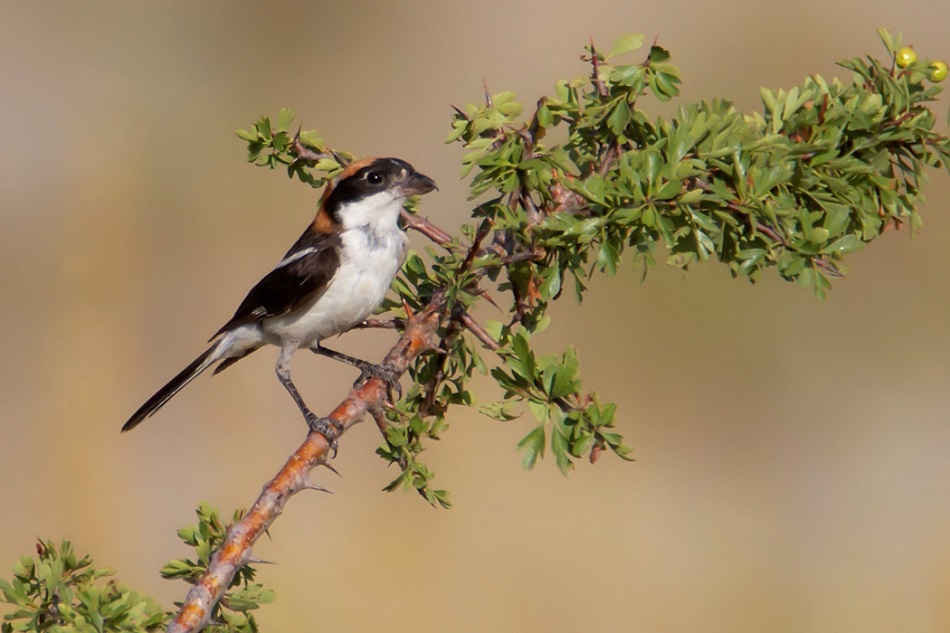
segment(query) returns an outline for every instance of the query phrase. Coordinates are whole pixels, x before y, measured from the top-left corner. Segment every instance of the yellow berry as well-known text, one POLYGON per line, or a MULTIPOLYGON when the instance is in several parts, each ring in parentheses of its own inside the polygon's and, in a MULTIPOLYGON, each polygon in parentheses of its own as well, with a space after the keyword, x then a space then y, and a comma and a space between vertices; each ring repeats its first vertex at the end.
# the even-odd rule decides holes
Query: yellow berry
POLYGON ((897 51, 895 59, 897 65, 901 68, 906 68, 917 61, 917 55, 912 47, 904 47, 897 51))
POLYGON ((928 70, 928 76, 931 81, 937 83, 942 82, 948 75, 948 63, 942 60, 937 60, 930 63, 928 70))

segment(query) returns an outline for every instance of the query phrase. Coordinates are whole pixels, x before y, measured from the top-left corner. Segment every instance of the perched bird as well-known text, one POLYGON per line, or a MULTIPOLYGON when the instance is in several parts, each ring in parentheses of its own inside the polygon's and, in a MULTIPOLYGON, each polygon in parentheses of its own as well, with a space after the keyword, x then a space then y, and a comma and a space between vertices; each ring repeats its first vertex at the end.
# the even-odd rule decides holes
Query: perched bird
POLYGON ((344 332, 363 321, 381 303, 405 257, 408 237, 397 223, 403 203, 408 196, 425 194, 437 188, 433 180, 396 158, 367 158, 351 164, 325 188, 314 220, 271 272, 252 288, 229 321, 211 338, 211 346, 149 399, 123 425, 122 432, 130 430, 149 417, 202 372, 216 364, 215 374, 267 344, 281 348, 275 368, 278 377, 301 411, 310 428, 325 435, 334 422, 311 413, 290 377, 290 359, 295 350, 305 348, 352 364, 371 374, 376 366, 322 347, 320 341, 344 332))

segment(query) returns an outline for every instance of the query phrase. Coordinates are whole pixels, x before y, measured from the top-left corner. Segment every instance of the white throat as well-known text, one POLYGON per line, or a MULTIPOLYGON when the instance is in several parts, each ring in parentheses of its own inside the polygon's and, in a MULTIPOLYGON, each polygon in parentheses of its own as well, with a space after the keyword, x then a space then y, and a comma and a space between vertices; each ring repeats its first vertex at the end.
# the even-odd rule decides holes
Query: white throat
POLYGON ((382 191, 359 200, 341 205, 337 212, 338 217, 343 226, 344 230, 365 227, 371 227, 378 231, 386 232, 398 230, 397 222, 402 206, 404 197, 397 195, 391 191, 382 191))

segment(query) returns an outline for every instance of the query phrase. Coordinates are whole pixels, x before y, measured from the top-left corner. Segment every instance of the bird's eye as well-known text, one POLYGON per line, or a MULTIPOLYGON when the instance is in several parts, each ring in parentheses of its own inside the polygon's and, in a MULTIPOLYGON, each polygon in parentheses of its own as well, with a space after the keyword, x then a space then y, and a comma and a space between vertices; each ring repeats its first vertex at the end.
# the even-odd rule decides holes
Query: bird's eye
POLYGON ((366 178, 367 182, 373 185, 380 185, 383 181, 383 175, 375 171, 371 171, 367 173, 366 178))

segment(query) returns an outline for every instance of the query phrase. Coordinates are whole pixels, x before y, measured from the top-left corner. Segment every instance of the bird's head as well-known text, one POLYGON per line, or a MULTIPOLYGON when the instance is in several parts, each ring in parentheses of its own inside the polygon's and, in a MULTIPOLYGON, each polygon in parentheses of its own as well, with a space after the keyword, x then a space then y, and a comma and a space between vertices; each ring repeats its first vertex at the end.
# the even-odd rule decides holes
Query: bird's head
POLYGON ((437 188, 435 182, 429 177, 417 172, 408 162, 394 158, 365 158, 352 163, 328 184, 322 198, 316 221, 318 230, 333 227, 344 229, 368 225, 395 226, 404 200, 409 196, 425 194, 437 188))

